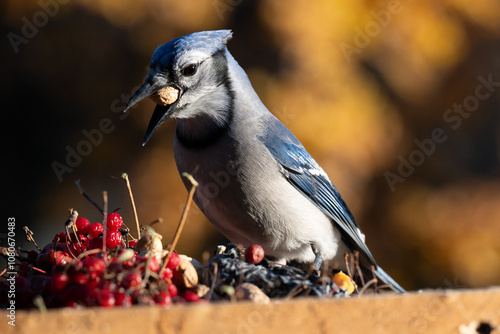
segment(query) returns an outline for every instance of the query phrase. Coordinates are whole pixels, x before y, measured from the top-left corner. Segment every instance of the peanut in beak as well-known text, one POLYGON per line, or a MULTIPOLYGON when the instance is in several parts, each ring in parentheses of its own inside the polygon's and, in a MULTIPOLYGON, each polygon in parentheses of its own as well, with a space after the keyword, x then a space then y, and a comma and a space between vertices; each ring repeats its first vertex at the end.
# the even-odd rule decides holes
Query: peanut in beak
POLYGON ((175 88, 172 86, 167 86, 157 91, 156 93, 149 96, 157 105, 167 106, 172 104, 173 103, 178 99, 179 95, 179 90, 175 88))

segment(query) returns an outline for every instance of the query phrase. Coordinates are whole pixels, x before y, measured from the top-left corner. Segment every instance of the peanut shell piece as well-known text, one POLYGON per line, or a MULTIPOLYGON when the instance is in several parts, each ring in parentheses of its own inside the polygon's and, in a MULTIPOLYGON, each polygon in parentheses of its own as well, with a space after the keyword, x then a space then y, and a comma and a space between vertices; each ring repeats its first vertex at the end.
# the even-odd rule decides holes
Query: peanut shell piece
POLYGON ((174 270, 174 274, 173 281, 178 287, 185 288, 194 288, 198 283, 198 275, 195 268, 192 264, 187 256, 180 255, 180 263, 178 267, 174 270))
POLYGON ((149 97, 158 105, 167 106, 173 103, 178 99, 179 95, 179 90, 175 88, 172 86, 168 86, 159 90, 154 94, 153 94, 149 97))
POLYGON ((235 296, 238 301, 243 300, 248 300, 257 303, 265 304, 270 303, 270 298, 259 288, 255 285, 250 283, 242 283, 235 288, 235 296))

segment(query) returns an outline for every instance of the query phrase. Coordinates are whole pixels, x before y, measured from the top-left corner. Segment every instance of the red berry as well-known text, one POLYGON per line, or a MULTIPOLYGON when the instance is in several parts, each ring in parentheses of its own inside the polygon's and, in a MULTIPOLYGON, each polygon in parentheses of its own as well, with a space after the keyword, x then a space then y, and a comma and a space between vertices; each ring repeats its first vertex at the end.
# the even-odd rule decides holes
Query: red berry
POLYGON ((65 243, 52 243, 45 246, 40 253, 37 258, 36 267, 48 271, 54 264, 63 265, 71 261, 72 257, 68 253, 68 249, 65 243), (56 250, 54 253, 54 246, 56 250))
POLYGON ((121 262, 122 260, 123 267, 127 269, 132 267, 135 265, 137 258, 137 253, 127 249, 122 249, 119 251, 118 258, 121 262))
POLYGON ((89 233, 91 236, 91 237, 95 238, 99 236, 104 230, 104 226, 100 223, 96 223, 98 222, 94 223, 90 226, 89 233))
POLYGON ((168 292, 159 291, 153 298, 156 304, 161 305, 166 307, 171 305, 172 303, 171 297, 168 292))
POLYGON ((89 233, 91 224, 90 221, 85 218, 80 217, 78 218, 77 218, 75 223, 77 228, 78 234, 83 235, 87 234, 89 233))
POLYGON ((78 284, 82 285, 87 284, 87 283, 89 280, 89 276, 88 274, 84 272, 79 270, 80 271, 75 271, 71 276, 72 281, 78 284))
POLYGON ((51 258, 51 263, 54 264, 54 258, 55 260, 55 264, 58 265, 64 265, 72 260, 72 259, 66 252, 60 251, 55 251, 55 256, 53 251, 52 249, 49 253, 51 258))
POLYGON ((261 246, 257 245, 251 245, 246 249, 245 254, 245 258, 247 262, 253 264, 257 264, 261 262, 263 260, 264 256, 264 250, 261 246))
POLYGON ((137 240, 132 240, 130 241, 129 242, 129 248, 134 248, 136 246, 137 242, 137 240))
POLYGON ((134 256, 129 259, 125 260, 123 263, 124 267, 128 269, 134 266, 136 262, 137 258, 136 254, 134 254, 134 256))
POLYGON ((171 269, 174 270, 180 263, 180 258, 178 254, 174 252, 173 252, 170 257, 169 262, 168 262, 166 267, 171 269))
POLYGON ((115 305, 119 306, 123 306, 128 307, 132 305, 132 298, 130 295, 126 294, 126 292, 121 289, 121 290, 114 292, 115 301, 115 305))
POLYGON ((111 231, 117 231, 122 227, 123 223, 123 219, 120 215, 115 212, 108 214, 107 217, 107 228, 111 231))
POLYGON ((172 298, 176 297, 178 294, 178 289, 176 285, 172 283, 170 283, 167 285, 167 289, 169 293, 172 298))
POLYGON ((110 307, 115 305, 115 298, 113 293, 108 289, 101 289, 97 294, 96 298, 98 305, 102 306, 103 307, 110 307))
POLYGON ((199 300, 199 298, 197 294, 191 291, 185 291, 180 295, 185 301, 190 302, 198 302, 199 300))
POLYGON ((88 250, 97 249, 102 249, 103 247, 103 241, 102 237, 95 237, 91 239, 88 244, 88 250))
POLYGON ((80 285, 68 284, 62 291, 57 294, 60 298, 63 306, 76 304, 84 300, 85 298, 85 287, 84 285, 80 285))
POLYGON ((122 285, 124 288, 128 289, 132 287, 136 287, 140 285, 142 281, 142 278, 141 273, 137 272, 139 271, 135 271, 128 274, 123 278, 122 285))
POLYGON ((35 260, 35 262, 37 258, 39 253, 33 250, 32 250, 28 252, 27 257, 32 260, 35 260))
POLYGON ((53 274, 51 281, 51 287, 53 292, 57 292, 63 289, 67 284, 69 280, 69 276, 63 273, 58 273, 54 275, 53 274))
POLYGON ((75 301, 69 301, 63 306, 66 308, 78 308, 79 306, 79 304, 75 301))
POLYGON ((110 272, 117 274, 122 273, 124 269, 122 264, 114 261, 110 263, 107 268, 107 271, 110 272))
POLYGON ((173 275, 173 273, 172 269, 171 269, 167 267, 166 267, 163 272, 162 278, 166 281, 172 279, 173 275))
POLYGON ((35 294, 50 293, 51 291, 51 277, 43 275, 33 275, 30 281, 30 285, 31 291, 35 293, 35 294))
POLYGON ((30 263, 26 262, 22 262, 18 267, 17 271, 20 277, 21 276, 28 277, 29 274, 31 270, 31 266, 30 263))
MULTIPOLYGON (((150 270, 157 273, 159 271, 160 267, 160 266, 156 258, 153 255, 149 261, 149 270, 150 270)), ((149 257, 138 257, 137 259, 139 263, 143 263, 147 264, 148 258, 149 257)), ((141 271, 143 271, 145 270, 145 266, 141 266, 141 271)))
POLYGON ((84 293, 84 297, 87 301, 88 302, 92 303, 93 301, 96 297, 100 287, 100 282, 97 280, 89 280, 87 284, 80 286, 85 288, 84 293))
POLYGON ((89 272, 91 278, 94 279, 101 276, 104 271, 106 267, 106 264, 103 258, 89 258, 84 261, 83 260, 83 265, 89 272))
POLYGON ((66 240, 66 233, 64 232, 60 232, 58 233, 54 236, 54 237, 52 241, 53 243, 55 242, 59 242, 64 243, 66 240))
POLYGON ((71 243, 73 244, 69 244, 68 247, 74 255, 76 253, 77 255, 82 253, 86 251, 87 250, 87 246, 83 243, 77 244, 79 243, 71 243))
POLYGON ((30 281, 25 277, 21 276, 17 276, 16 278, 15 276, 15 288, 17 289, 21 289, 26 287, 30 287, 30 281))
POLYGON ((106 247, 112 249, 113 249, 120 245, 122 240, 122 237, 120 232, 118 231, 108 231, 106 234, 106 247))
POLYGON ((115 291, 117 288, 117 286, 115 282, 111 280, 104 279, 99 281, 99 288, 102 289, 107 289, 111 291, 115 291))
POLYGON ((79 237, 80 241, 82 244, 83 245, 87 247, 89 243, 90 239, 90 238, 84 235, 80 235, 79 237))

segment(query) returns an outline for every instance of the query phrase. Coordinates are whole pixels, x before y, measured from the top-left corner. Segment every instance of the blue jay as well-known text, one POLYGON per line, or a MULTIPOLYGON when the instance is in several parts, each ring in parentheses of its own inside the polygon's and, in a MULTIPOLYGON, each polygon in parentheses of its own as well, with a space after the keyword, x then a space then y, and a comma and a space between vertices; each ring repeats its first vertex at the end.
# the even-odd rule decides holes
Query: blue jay
MULTIPOLYGON (((166 119, 173 118, 177 120, 174 142, 174 154, 179 173, 188 172, 200 183, 195 193, 194 200, 213 225, 232 242, 246 246, 257 244, 262 246, 267 254, 283 262, 290 260, 314 264, 318 270, 323 260, 344 264, 344 254, 359 251, 361 264, 366 270, 372 267, 379 280, 390 285, 394 291, 402 292, 406 291, 377 265, 365 242, 365 237, 338 191, 327 175, 296 138, 263 104, 254 90, 246 74, 229 52, 225 44, 233 36, 230 30, 197 32, 177 38, 157 48, 152 56, 149 72, 144 82, 127 103, 125 111, 146 97, 150 97, 157 104, 146 132, 143 146, 166 119)), ((187 188, 191 186, 184 180, 187 188)))

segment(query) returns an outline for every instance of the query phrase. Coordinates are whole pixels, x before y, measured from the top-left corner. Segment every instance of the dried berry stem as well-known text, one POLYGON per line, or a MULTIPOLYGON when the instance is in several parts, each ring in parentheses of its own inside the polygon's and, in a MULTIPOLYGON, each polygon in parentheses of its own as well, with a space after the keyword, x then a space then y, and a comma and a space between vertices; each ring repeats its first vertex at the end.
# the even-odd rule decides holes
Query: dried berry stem
POLYGON ((139 240, 140 236, 140 225, 139 223, 137 211, 133 195, 131 188, 130 182, 127 173, 122 173, 122 178, 125 180, 128 190, 131 201, 135 219, 136 223, 137 233, 137 237, 139 240))
POLYGON ((107 191, 103 191, 103 200, 104 204, 103 215, 103 227, 104 225, 103 234, 103 247, 102 251, 104 256, 104 259, 107 263, 106 249, 106 244, 107 224, 107 218, 108 202, 108 198, 107 191))
MULTIPOLYGON (((288 300, 294 297, 304 290, 307 287, 303 284, 297 284, 285 297, 285 298, 283 299, 288 300)), ((307 272, 308 273, 304 276, 303 281, 305 281, 309 279, 309 278, 314 272, 315 271, 313 267, 307 272)))
MULTIPOLYGON (((70 215, 65 223, 66 237, 66 241, 68 241, 72 243, 73 244, 71 241, 71 231, 74 233, 75 237, 80 248, 81 251, 82 247, 77 232, 76 224, 76 220, 78 217, 78 212, 74 209, 73 208, 68 211, 70 211, 70 215)), ((68 250, 71 256, 76 259, 76 257, 68 246, 68 250)), ((76 246, 75 249, 76 251, 76 246)))
POLYGON ((160 216, 159 218, 155 220, 148 224, 149 226, 153 226, 155 224, 159 224, 163 223, 163 220, 160 216))
POLYGON ((365 282, 363 274, 361 268, 359 264, 359 254, 358 250, 353 252, 354 256, 354 262, 355 268, 360 279, 361 285, 362 286, 366 285, 365 284, 365 282))
POLYGON ((40 251, 41 251, 41 249, 37 244, 33 237, 33 233, 34 234, 26 225, 23 229, 24 229, 26 235, 26 239, 34 244, 36 248, 40 251))
POLYGON ((218 265, 219 264, 215 263, 212 265, 214 266, 213 277, 210 289, 207 295, 207 300, 211 300, 218 278, 218 265))
POLYGON ((98 209, 101 214, 104 214, 104 211, 96 201, 94 200, 85 192, 80 183, 80 180, 78 180, 75 182, 80 192, 92 205, 98 209))
POLYGON ((33 303, 38 310, 43 313, 48 311, 44 301, 43 297, 39 295, 38 295, 34 297, 33 302, 33 303))
POLYGON ((47 274, 47 272, 43 270, 36 267, 32 266, 32 269, 36 271, 40 272, 44 274, 47 274))
POLYGON ((92 249, 87 251, 86 251, 78 255, 77 259, 81 260, 83 258, 90 255, 96 254, 102 251, 99 249, 92 249))
POLYGON ((170 259, 172 253, 176 246, 183 228, 187 219, 187 215, 190 209, 193 199, 195 191, 199 183, 189 174, 184 172, 182 176, 187 178, 191 183, 191 188, 188 195, 187 201, 182 214, 181 219, 179 223, 172 242, 168 251, 167 257, 165 260, 159 273, 159 275, 161 278, 163 273, 170 259))
POLYGON ((374 278, 370 280, 361 288, 361 289, 358 294, 360 296, 362 296, 366 291, 372 284, 376 284, 378 280, 376 279, 378 278, 374 278))

